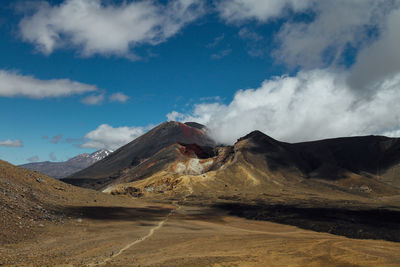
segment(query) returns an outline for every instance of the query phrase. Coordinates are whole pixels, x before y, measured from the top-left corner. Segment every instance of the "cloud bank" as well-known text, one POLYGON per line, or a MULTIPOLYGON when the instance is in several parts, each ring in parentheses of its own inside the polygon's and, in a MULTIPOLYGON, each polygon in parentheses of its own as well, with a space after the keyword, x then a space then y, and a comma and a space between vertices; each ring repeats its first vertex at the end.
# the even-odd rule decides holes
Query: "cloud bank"
POLYGON ((400 129, 400 95, 398 91, 400 84, 400 74, 393 79, 385 81, 377 92, 375 98, 362 99, 350 89, 346 81, 347 77, 344 73, 335 73, 329 70, 313 70, 311 71, 301 71, 295 77, 283 76, 264 81, 258 89, 239 90, 228 105, 218 103, 200 104, 195 105, 193 112, 189 114, 182 114, 175 111, 167 115, 169 120, 194 121, 207 125, 213 138, 220 143, 231 144, 238 138, 254 130, 259 130, 282 141, 295 142, 313 140, 333 137, 374 134, 390 134, 400 129))
POLYGON ((14 140, 8 139, 4 141, 0 141, 0 148, 1 146, 6 147, 23 147, 23 144, 21 140, 14 140))
POLYGON ((350 84, 353 88, 364 88, 369 91, 375 91, 385 80, 394 78, 400 71, 400 52, 398 45, 400 42, 400 33, 399 29, 400 25, 400 1, 396 1, 397 4, 396 9, 391 10, 391 11, 384 20, 385 26, 381 27, 380 37, 360 51, 357 57, 355 65, 351 68, 351 76, 349 80, 350 84))
POLYGON ((135 59, 135 55, 131 52, 131 48, 145 44, 150 45, 156 45, 175 35, 187 24, 193 21, 203 14, 203 0, 170 0, 165 4, 161 4, 154 1, 124 1, 119 4, 113 4, 109 2, 98 0, 66 0, 58 5, 51 5, 46 2, 41 2, 34 6, 33 10, 22 19, 19 26, 22 39, 35 45, 38 50, 45 54, 51 54, 54 50, 64 47, 73 47, 78 49, 83 56, 90 56, 95 54, 125 56, 135 59))
POLYGON ((96 86, 81 83, 67 79, 40 80, 32 76, 21 75, 16 72, 0 70, 0 97, 26 97, 36 99, 63 97, 95 91, 97 90, 96 86))
POLYGON ((80 146, 83 148, 106 149, 115 150, 124 145, 130 142, 136 138, 140 136, 152 128, 152 126, 144 127, 117 127, 115 128, 107 124, 102 124, 96 129, 88 133, 83 137, 87 141, 80 146))
MULTIPOLYGON (((393 77, 400 71, 400 54, 397 45, 400 41, 400 33, 398 29, 400 25, 400 0, 394 0, 317 0, 226 0, 217 2, 217 8, 221 17, 229 23, 244 24, 250 20, 256 21, 260 24, 266 24, 277 18, 284 18, 286 21, 279 30, 275 37, 277 48, 271 53, 277 61, 293 69, 300 67, 304 70, 311 70, 317 68, 349 69, 348 82, 353 90, 370 95, 379 89, 380 84, 388 78, 393 77), (310 18, 303 20, 294 20, 287 17, 290 12, 297 14, 305 14, 310 18)), ((244 27, 239 33, 243 33, 244 27)))
POLYGON ((378 134, 393 136, 399 135, 400 129, 400 95, 400 51, 397 47, 400 40, 400 0, 340 0, 336 1, 324 0, 299 1, 295 0, 222 0, 215 3, 220 16, 225 22, 241 26, 239 36, 244 39, 259 40, 263 37, 243 26, 249 21, 255 21, 259 24, 266 24, 278 18, 285 20, 275 36, 276 48, 271 54, 277 61, 292 69, 301 70, 292 76, 285 75, 265 80, 259 88, 253 89, 239 90, 229 104, 213 103, 200 103, 194 106, 194 111, 184 114, 174 111, 167 115, 168 120, 196 121, 207 125, 216 141, 230 145, 238 138, 254 130, 260 130, 283 141, 295 142, 342 136, 378 134), (307 19, 297 20, 288 18, 291 13, 304 14, 307 19))
POLYGON ((387 18, 393 8, 396 6, 395 1, 389 0, 365 0, 361 1, 353 0, 338 0, 334 1, 324 0, 319 1, 315 1, 309 6, 315 17, 310 21, 287 21, 280 30, 277 36, 277 40, 280 45, 275 52, 275 57, 287 64, 294 67, 312 68, 341 63, 346 52, 353 48, 357 49, 365 47, 375 40, 387 23, 387 18))

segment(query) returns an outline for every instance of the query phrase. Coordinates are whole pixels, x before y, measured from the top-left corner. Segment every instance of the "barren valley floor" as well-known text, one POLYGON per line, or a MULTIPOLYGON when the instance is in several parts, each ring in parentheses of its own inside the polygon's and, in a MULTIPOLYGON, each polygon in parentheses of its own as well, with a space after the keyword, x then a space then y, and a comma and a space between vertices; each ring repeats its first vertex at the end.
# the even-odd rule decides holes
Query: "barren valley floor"
POLYGON ((377 240, 364 240, 352 239, 336 235, 305 230, 292 226, 264 221, 257 221, 231 216, 225 211, 203 207, 181 206, 176 203, 170 204, 158 204, 133 201, 131 207, 73 207, 71 212, 82 218, 71 218, 62 224, 46 224, 34 238, 16 244, 2 245, 0 249, 0 265, 5 266, 266 266, 339 266, 400 266, 400 243, 377 240))

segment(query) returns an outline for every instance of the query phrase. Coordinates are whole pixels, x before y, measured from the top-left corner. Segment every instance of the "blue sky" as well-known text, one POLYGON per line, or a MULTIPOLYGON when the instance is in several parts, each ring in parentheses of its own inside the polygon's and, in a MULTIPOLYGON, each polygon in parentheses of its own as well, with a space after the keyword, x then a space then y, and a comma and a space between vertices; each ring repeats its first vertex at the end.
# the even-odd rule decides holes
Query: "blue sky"
POLYGON ((400 109, 396 103, 400 55, 394 44, 397 39, 398 1, 364 1, 339 1, 339 7, 332 8, 332 1, 322 1, 316 6, 315 1, 238 0, 230 1, 175 0, 167 1, 104 1, 96 0, 22 1, 3 1, 0 11, 0 72, 0 158, 18 164, 39 160, 65 160, 80 153, 91 152, 101 148, 115 149, 167 119, 184 121, 194 120, 207 125, 212 136, 221 143, 231 143, 245 133, 257 129, 284 141, 300 141, 339 136, 378 134, 399 136, 399 118, 393 114, 400 109), (355 19, 332 20, 344 15, 343 10, 348 10, 355 19), (54 97, 55 86, 63 92, 54 97), (369 29, 377 29, 378 34, 373 35, 369 29), (370 10, 371 17, 361 15, 370 10), (392 61, 389 67, 385 65, 388 58, 392 61), (57 141, 51 139, 55 136, 63 136, 57 141))

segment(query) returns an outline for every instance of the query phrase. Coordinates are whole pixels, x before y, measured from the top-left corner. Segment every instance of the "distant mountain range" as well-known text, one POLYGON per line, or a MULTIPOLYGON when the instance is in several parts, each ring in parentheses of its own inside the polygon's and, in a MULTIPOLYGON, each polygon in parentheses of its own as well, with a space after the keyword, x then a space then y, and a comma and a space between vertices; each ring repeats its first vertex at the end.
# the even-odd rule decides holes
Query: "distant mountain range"
POLYGON ((63 178, 88 167, 98 161, 103 159, 113 152, 109 150, 104 150, 102 149, 90 154, 88 153, 81 154, 68 160, 64 162, 50 162, 50 161, 30 163, 21 165, 19 166, 27 169, 40 172, 55 178, 63 178))

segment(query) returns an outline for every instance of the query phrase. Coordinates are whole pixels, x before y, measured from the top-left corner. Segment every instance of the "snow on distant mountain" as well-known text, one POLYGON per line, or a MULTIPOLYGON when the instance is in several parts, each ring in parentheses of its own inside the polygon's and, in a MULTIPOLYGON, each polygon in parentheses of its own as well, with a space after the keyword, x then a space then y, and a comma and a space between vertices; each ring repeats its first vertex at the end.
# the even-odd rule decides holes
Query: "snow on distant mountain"
POLYGON ((40 172, 56 178, 63 178, 68 176, 76 172, 86 168, 98 161, 102 160, 113 152, 113 151, 102 149, 90 154, 86 153, 78 155, 64 162, 51 162, 49 161, 32 163, 20 165, 22 167, 31 170, 40 172))
POLYGON ((102 150, 99 150, 91 154, 90 153, 90 158, 91 158, 97 161, 101 160, 111 154, 113 151, 101 149, 102 150))

